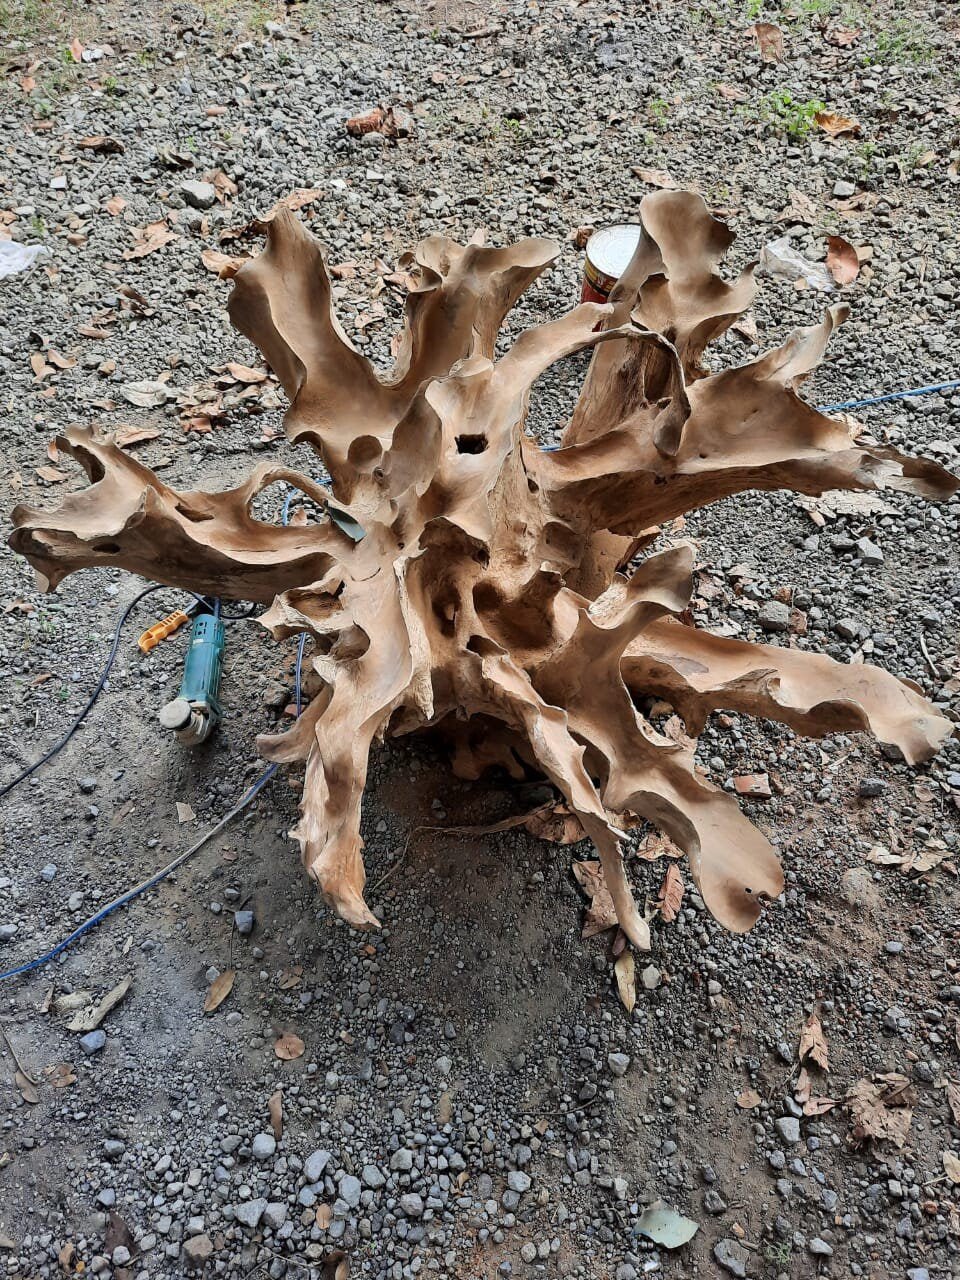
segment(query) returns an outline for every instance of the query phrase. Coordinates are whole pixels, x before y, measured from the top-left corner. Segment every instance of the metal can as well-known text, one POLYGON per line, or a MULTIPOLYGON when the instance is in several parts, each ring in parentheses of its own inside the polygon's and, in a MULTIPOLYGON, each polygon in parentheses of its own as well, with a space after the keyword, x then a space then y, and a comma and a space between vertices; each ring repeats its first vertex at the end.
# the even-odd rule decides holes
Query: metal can
POLYGON ((639 224, 617 224, 594 231, 587 243, 583 282, 581 296, 581 302, 606 303, 610 292, 628 265, 635 251, 643 230, 639 224))

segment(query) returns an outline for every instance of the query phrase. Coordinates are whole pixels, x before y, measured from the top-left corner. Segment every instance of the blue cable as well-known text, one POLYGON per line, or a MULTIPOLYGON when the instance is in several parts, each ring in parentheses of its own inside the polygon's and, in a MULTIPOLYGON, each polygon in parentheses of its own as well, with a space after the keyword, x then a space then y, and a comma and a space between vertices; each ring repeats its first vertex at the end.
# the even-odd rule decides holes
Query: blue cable
POLYGON ((241 799, 216 825, 207 832, 191 847, 149 878, 120 896, 86 920, 58 944, 40 957, 4 972, 0 972, 0 981, 12 978, 37 969, 54 959, 113 912, 154 887, 185 862, 224 827, 250 803, 278 769, 278 765, 274 763, 254 782, 241 799))
POLYGON ((863 399, 844 402, 835 404, 818 406, 818 411, 825 413, 857 408, 904 398, 934 393, 945 390, 960 389, 960 380, 954 380, 938 384, 934 384, 863 399))

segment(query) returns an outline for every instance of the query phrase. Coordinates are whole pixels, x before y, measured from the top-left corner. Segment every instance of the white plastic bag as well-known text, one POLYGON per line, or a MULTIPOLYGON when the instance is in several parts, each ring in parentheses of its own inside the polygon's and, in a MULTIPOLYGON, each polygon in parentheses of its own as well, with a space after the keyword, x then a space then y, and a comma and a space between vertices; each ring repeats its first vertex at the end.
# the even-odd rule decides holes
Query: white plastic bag
POLYGON ((834 282, 825 264, 812 262, 802 256, 791 244, 787 235, 764 245, 761 251, 761 264, 771 275, 792 281, 803 279, 808 286, 818 291, 828 293, 834 291, 834 282))
POLYGON ((25 245, 14 241, 0 241, 0 279, 4 279, 10 276, 24 271, 34 264, 41 255, 48 254, 49 250, 41 245, 25 245))

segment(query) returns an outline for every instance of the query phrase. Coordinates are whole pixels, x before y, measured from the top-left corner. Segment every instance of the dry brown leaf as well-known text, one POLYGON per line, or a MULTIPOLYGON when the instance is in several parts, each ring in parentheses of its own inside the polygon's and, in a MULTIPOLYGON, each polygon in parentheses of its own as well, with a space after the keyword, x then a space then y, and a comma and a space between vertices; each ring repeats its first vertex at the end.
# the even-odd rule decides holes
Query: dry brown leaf
POLYGON ((764 22, 756 22, 747 28, 747 33, 753 36, 758 44, 762 60, 768 62, 776 62, 783 61, 785 54, 784 38, 782 30, 775 24, 764 22))
POLYGON ((268 1098, 268 1110, 271 1127, 275 1137, 279 1142, 283 1132, 283 1091, 278 1089, 268 1098))
POLYGON ((747 100, 748 94, 742 89, 738 87, 722 83, 718 83, 716 87, 719 95, 724 99, 728 101, 733 101, 742 102, 747 100))
POLYGON ((816 1116, 825 1114, 836 1107, 838 1105, 837 1100, 826 1096, 811 1096, 802 1104, 803 1114, 806 1116, 816 1116))
POLYGON ((210 986, 203 1007, 203 1013, 210 1013, 216 1010, 224 1001, 230 993, 234 985, 237 970, 233 969, 227 969, 220 973, 210 986))
MULTIPOLYGON (((947 1098, 954 1124, 960 1126, 960 1084, 952 1081, 948 1081, 946 1087, 947 1098)), ((958 1036, 960 1036, 960 1023, 957 1027, 958 1036)), ((958 1041, 958 1047, 960 1047, 960 1041, 958 1041)))
POLYGON ((656 905, 664 922, 672 922, 678 915, 684 892, 684 884, 675 862, 670 862, 667 867, 666 872, 658 893, 656 905))
POLYGON ((75 367, 78 360, 74 357, 66 357, 53 348, 48 348, 46 354, 46 358, 57 370, 66 370, 75 367))
POLYGON ((315 1218, 317 1226, 322 1230, 328 1229, 333 1220, 333 1209, 331 1205, 327 1204, 322 1204, 317 1207, 315 1218))
POLYGON ((127 204, 126 200, 118 194, 106 200, 103 207, 111 216, 115 217, 120 215, 127 204))
POLYGON ((237 194, 238 188, 237 183, 222 170, 217 170, 204 175, 205 179, 213 185, 217 193, 217 199, 222 204, 226 204, 229 198, 237 194))
POLYGON ((195 812, 189 804, 182 802, 176 802, 177 819, 181 825, 194 820, 196 816, 195 812))
POLYGON ((122 448, 126 448, 144 442, 158 438, 161 434, 159 430, 147 428, 138 428, 131 426, 121 426, 115 431, 114 436, 115 443, 122 448))
POLYGON ((564 804, 558 803, 537 810, 525 817, 521 825, 532 835, 544 840, 562 845, 568 845, 580 842, 586 838, 583 827, 578 817, 564 804))
POLYGON ((793 188, 788 188, 790 203, 781 215, 778 221, 791 224, 798 223, 809 225, 816 225, 819 219, 816 207, 812 199, 803 193, 793 188))
POLYGON ((829 1071, 829 1052, 827 1043, 820 1020, 816 1014, 811 1014, 802 1028, 800 1035, 798 1054, 799 1059, 802 1063, 808 1058, 825 1071, 829 1071))
POLYGON ((126 149, 120 140, 108 135, 99 134, 85 137, 78 140, 76 144, 79 149, 91 151, 98 154, 121 154, 126 149))
POLYGON ((955 1186, 960 1185, 960 1158, 954 1153, 945 1151, 942 1155, 942 1161, 945 1174, 951 1184, 955 1186))
POLYGON ((736 1099, 737 1105, 740 1109, 747 1110, 753 1109, 760 1105, 762 1101, 761 1095, 755 1089, 747 1089, 740 1093, 736 1099))
POLYGON ((614 969, 618 993, 621 1002, 628 1013, 632 1012, 636 1003, 636 991, 635 966, 633 953, 628 947, 620 955, 615 962, 614 969))
POLYGON ((18 1069, 15 1072, 15 1082, 19 1090, 24 1101, 31 1105, 35 1105, 39 1103, 39 1091, 35 1082, 22 1071, 18 1069))
POLYGON ((284 970, 279 980, 278 985, 281 990, 287 990, 292 989, 299 985, 302 980, 303 966, 297 965, 288 970, 284 970))
POLYGON ((349 261, 339 264, 331 265, 329 269, 331 276, 338 280, 350 280, 355 278, 357 274, 357 265, 355 261, 349 261))
POLYGON ((637 847, 637 856, 646 861, 652 861, 662 857, 682 858, 683 854, 681 849, 666 836, 658 832, 650 832, 640 840, 637 847))
POLYGON ((204 414, 201 414, 181 419, 181 424, 184 432, 209 433, 212 429, 212 421, 209 415, 204 414))
POLYGON ((201 260, 205 268, 222 279, 232 279, 235 274, 248 259, 242 256, 229 255, 212 248, 207 248, 201 251, 201 260))
POLYGON ((591 899, 590 904, 585 914, 582 936, 588 938, 617 926, 618 920, 612 898, 606 886, 600 861, 583 861, 573 863, 573 872, 584 893, 591 899))
POLYGON ((45 466, 35 468, 37 476, 49 483, 60 483, 66 481, 70 478, 69 474, 53 467, 45 466))
POLYGON ((826 264, 835 281, 842 286, 852 283, 859 273, 860 268, 859 257, 855 248, 850 242, 839 236, 831 235, 828 239, 828 246, 826 258, 826 264))
POLYGON ((284 1032, 279 1035, 274 1044, 275 1055, 281 1060, 288 1061, 300 1058, 305 1053, 305 1042, 293 1032, 284 1032))
POLYGON ((35 380, 39 381, 55 372, 52 366, 48 365, 44 355, 38 352, 33 352, 28 360, 35 376, 35 380))
POLYGON ((842 48, 849 47, 856 43, 861 33, 861 28, 836 27, 828 31, 825 38, 827 42, 836 47, 842 48))
POLYGON ((849 1139, 853 1145, 858 1146, 870 1139, 889 1141, 901 1149, 905 1144, 911 1123, 916 1094, 908 1079, 898 1073, 886 1073, 857 1081, 846 1094, 844 1104, 854 1122, 849 1139))
POLYGON ((862 131, 861 126, 858 121, 830 111, 820 111, 815 114, 814 119, 819 128, 832 137, 848 136, 859 136, 862 131))
POLYGON ((263 383, 269 376, 268 371, 261 369, 257 369, 233 362, 226 363, 225 369, 235 381, 245 384, 263 383))
POLYGON ((668 172, 656 169, 639 167, 633 167, 630 171, 644 183, 661 189, 672 190, 680 189, 679 186, 668 172))
POLYGON ((53 1088, 60 1089, 68 1087, 75 1083, 77 1079, 72 1064, 65 1062, 44 1068, 44 1074, 53 1088))
POLYGON ((132 260, 141 258, 150 254, 177 238, 172 230, 164 222, 160 222, 143 229, 132 229, 132 233, 136 242, 133 248, 123 252, 123 260, 132 260))

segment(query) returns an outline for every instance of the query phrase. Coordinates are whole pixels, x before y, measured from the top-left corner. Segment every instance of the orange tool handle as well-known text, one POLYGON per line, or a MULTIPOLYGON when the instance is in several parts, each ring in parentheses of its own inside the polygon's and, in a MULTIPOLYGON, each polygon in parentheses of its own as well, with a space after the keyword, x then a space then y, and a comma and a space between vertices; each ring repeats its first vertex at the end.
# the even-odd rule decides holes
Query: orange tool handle
POLYGON ((148 652, 163 640, 172 634, 190 619, 188 615, 184 610, 178 610, 147 629, 138 639, 138 647, 144 653, 148 652))

